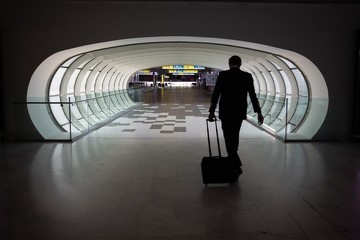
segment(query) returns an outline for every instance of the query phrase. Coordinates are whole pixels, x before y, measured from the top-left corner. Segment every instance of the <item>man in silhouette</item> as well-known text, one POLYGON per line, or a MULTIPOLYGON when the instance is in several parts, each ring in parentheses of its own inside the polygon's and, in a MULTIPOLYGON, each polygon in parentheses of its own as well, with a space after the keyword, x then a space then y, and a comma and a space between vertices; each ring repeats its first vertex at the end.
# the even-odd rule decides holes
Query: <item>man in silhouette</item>
POLYGON ((229 60, 229 65, 230 69, 219 73, 214 89, 211 100, 208 119, 212 122, 216 117, 214 113, 219 99, 219 118, 222 123, 222 128, 228 157, 233 163, 238 175, 242 173, 241 167, 242 165, 241 161, 237 152, 239 143, 239 134, 241 126, 243 120, 247 118, 247 96, 249 95, 254 110, 258 115, 258 124, 261 125, 264 119, 255 93, 252 75, 239 69, 242 63, 240 56, 232 56, 229 60))

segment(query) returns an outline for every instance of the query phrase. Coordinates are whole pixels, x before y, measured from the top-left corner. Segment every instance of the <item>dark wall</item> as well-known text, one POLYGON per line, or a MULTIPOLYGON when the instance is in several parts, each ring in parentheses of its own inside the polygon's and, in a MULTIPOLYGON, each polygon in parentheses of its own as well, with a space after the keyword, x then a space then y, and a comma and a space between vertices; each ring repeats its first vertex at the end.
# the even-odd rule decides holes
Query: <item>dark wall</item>
POLYGON ((354 73, 355 69, 354 54, 356 50, 356 35, 360 25, 360 4, 335 5, 303 4, 271 4, 217 3, 195 2, 185 3, 175 2, 171 3, 161 2, 156 3, 144 2, 82 2, 32 3, 7 3, 2 6, 1 26, 4 36, 1 46, 3 58, 7 60, 3 62, 5 83, 4 87, 5 105, 5 125, 7 134, 11 134, 18 124, 14 120, 14 107, 10 102, 17 97, 25 97, 29 81, 37 66, 50 55, 59 51, 88 44, 128 38, 154 36, 191 36, 225 38, 258 43, 290 50, 303 55, 311 60, 320 69, 327 83, 330 97, 329 109, 325 122, 316 137, 322 139, 347 140, 351 138, 353 127, 354 91, 355 84, 354 73))
POLYGON ((360 29, 357 33, 357 50, 355 54, 356 55, 355 60, 357 67, 355 74, 356 82, 355 92, 354 101, 355 102, 354 107, 354 134, 357 140, 359 141, 360 139, 360 29))
MULTIPOLYGON (((2 48, 0 48, 0 142, 2 142, 2 139, 5 131, 4 114, 4 103, 3 99, 4 95, 3 84, 4 81, 3 76, 3 59, 2 48)), ((0 31, 0 46, 2 46, 2 42, 3 36, 1 29, 0 31)))

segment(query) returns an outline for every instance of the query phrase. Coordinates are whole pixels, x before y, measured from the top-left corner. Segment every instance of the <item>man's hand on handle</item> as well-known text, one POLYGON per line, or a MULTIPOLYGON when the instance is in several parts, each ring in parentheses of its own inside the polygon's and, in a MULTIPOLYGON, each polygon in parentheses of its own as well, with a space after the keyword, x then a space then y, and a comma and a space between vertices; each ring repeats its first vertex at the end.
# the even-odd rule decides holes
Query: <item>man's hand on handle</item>
POLYGON ((216 118, 215 113, 210 112, 208 118, 209 121, 212 122, 215 120, 216 120, 216 118))

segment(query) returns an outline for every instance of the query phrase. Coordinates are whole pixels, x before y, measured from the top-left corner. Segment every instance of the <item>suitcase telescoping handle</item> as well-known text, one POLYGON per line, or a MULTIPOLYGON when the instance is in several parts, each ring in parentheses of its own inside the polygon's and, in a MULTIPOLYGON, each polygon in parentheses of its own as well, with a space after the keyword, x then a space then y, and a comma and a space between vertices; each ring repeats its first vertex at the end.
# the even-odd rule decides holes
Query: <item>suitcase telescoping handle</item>
MULTIPOLYGON (((219 140, 218 133, 217 123, 217 119, 215 119, 212 121, 210 122, 215 122, 215 126, 216 132, 217 143, 218 149, 219 157, 221 157, 221 153, 219 140)), ((209 156, 212 157, 211 147, 210 140, 209 129, 208 122, 211 120, 207 119, 206 120, 207 132, 208 142, 209 152, 209 156)))

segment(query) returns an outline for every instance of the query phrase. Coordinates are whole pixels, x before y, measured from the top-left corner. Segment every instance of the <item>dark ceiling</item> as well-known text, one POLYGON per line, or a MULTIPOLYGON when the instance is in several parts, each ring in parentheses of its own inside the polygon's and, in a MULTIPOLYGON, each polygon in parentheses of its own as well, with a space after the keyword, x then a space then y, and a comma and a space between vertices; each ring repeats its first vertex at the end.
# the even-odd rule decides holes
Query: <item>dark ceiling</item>
MULTIPOLYGON (((360 4, 360 0, 141 0, 137 1, 137 0, 133 1, 127 0, 50 0, 52 1, 44 0, 19 0, 16 2, 100 2, 135 2, 139 3, 144 2, 180 2, 186 3, 186 2, 190 3, 201 2, 228 2, 237 3, 235 2, 242 3, 285 3, 289 4, 294 3, 319 4, 360 4)), ((7 2, 13 2, 10 0, 1 0, 7 2)))

